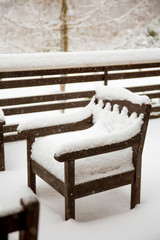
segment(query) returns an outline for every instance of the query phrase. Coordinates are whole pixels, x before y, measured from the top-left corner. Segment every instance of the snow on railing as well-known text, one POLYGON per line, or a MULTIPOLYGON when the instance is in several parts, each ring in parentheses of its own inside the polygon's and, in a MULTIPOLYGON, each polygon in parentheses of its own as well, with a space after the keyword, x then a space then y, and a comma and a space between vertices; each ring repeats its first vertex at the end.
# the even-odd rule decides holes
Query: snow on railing
POLYGON ((115 50, 95 51, 73 52, 65 52, 43 53, 35 53, 13 54, 0 54, 0 72, 12 71, 33 70, 54 69, 59 68, 63 69, 64 68, 83 67, 113 65, 133 64, 146 63, 151 63, 160 62, 160 48, 155 48, 153 49, 149 49, 115 50))

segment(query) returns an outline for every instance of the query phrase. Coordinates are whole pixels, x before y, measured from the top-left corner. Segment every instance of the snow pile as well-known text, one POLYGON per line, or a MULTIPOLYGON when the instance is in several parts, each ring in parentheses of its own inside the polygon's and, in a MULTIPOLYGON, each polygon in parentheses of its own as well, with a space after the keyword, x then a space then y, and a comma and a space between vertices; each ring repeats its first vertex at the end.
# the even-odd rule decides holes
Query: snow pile
POLYGON ((42 70, 43 69, 55 69, 59 68, 61 69, 65 68, 82 67, 105 66, 110 65, 137 64, 141 63, 160 62, 160 51, 159 47, 154 49, 138 49, 114 50, 96 51, 74 52, 65 52, 43 53, 36 53, 14 54, 0 54, 1 63, 0 64, 0 72, 8 71, 33 70, 38 69, 42 70))
POLYGON ((126 89, 115 86, 99 86, 96 91, 96 97, 99 99, 119 100, 127 100, 135 104, 150 104, 150 99, 146 96, 141 96, 135 93, 133 93, 126 89))
POLYGON ((3 112, 1 108, 0 110, 0 122, 5 122, 5 117, 3 112))
POLYGON ((20 123, 17 129, 17 130, 19 133, 24 130, 28 130, 30 129, 46 127, 58 125, 63 124, 67 124, 84 120, 91 116, 92 112, 94 98, 87 106, 82 109, 79 109, 73 113, 68 113, 61 115, 63 116, 57 115, 56 116, 54 112, 49 114, 45 113, 44 113, 42 117, 41 115, 38 119, 35 115, 34 118, 32 115, 30 119, 24 120, 20 123))

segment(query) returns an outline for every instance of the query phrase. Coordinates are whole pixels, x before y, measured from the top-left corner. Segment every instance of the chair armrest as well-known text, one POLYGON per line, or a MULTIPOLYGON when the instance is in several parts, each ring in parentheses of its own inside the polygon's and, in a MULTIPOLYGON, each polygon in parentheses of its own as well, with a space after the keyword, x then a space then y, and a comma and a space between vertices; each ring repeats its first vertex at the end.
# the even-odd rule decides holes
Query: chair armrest
POLYGON ((55 153, 54 157, 57 161, 61 162, 70 161, 78 159, 92 156, 106 153, 110 152, 124 149, 136 145, 134 144, 139 144, 140 142, 141 137, 141 133, 138 133, 138 134, 131 138, 127 140, 115 143, 103 145, 101 146, 91 147, 87 149, 85 149, 74 151, 69 152, 61 154, 57 154, 55 153))
POLYGON ((84 125, 85 121, 87 124, 87 126, 90 121, 91 123, 93 99, 91 101, 87 106, 82 109, 78 110, 73 113, 64 114, 60 116, 61 115, 56 116, 54 112, 46 116, 45 114, 44 116, 39 118, 35 117, 21 122, 18 126, 17 130, 18 134, 29 135, 43 136, 55 133, 70 131, 74 130, 76 125, 77 128, 82 122, 84 125), (39 133, 40 131, 44 132, 44 134, 39 133), (60 130, 55 130, 58 128, 60 130), (73 127, 70 126, 73 125, 73 127))
POLYGON ((23 136, 25 138, 30 137, 28 136, 36 137, 40 137, 49 135, 54 134, 62 133, 66 132, 75 131, 86 129, 92 126, 92 116, 89 116, 89 117, 80 121, 68 123, 66 124, 62 124, 45 127, 37 128, 33 128, 25 130, 19 130, 19 128, 17 129, 18 133, 18 135, 23 136))

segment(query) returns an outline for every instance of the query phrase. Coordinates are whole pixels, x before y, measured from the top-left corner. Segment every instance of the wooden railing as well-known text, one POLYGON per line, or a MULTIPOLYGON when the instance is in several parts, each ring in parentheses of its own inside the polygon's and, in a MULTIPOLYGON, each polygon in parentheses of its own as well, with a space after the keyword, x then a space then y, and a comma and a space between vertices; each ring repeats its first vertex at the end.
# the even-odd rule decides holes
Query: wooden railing
POLYGON ((155 62, 132 64, 107 65, 83 67, 65 67, 57 69, 27 69, 27 65, 25 70, 16 69, 5 70, 0 72, 0 107, 3 109, 6 119, 12 116, 18 121, 9 121, 7 124, 3 126, 3 130, 4 134, 3 141, 7 142, 19 140, 16 131, 19 120, 18 119, 19 116, 24 116, 26 119, 26 115, 30 113, 35 113, 52 111, 64 109, 69 109, 83 107, 87 104, 94 93, 94 85, 97 84, 119 84, 119 80, 126 80, 121 82, 122 85, 132 91, 141 94, 145 94, 149 96, 153 102, 152 109, 151 118, 160 117, 160 103, 153 101, 156 99, 160 99, 160 79, 154 83, 152 77, 160 76, 160 58, 159 62, 155 62), (61 93, 58 89, 60 84, 66 84, 66 92, 61 93), (145 84, 142 80, 143 77, 145 80, 145 84), (73 91, 73 84, 76 87, 73 91), (137 83, 137 79, 139 79, 138 86, 137 83))

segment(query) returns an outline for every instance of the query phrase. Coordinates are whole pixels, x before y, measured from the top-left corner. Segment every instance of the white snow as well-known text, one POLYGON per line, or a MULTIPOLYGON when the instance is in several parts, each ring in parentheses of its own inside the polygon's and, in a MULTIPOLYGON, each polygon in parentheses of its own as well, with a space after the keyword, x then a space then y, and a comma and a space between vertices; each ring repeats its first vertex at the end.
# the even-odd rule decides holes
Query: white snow
POLYGON ((102 99, 102 100, 106 99, 113 100, 117 99, 122 100, 126 99, 127 100, 133 103, 139 104, 146 103, 144 104, 149 104, 150 103, 150 99, 146 96, 139 96, 138 94, 130 92, 130 91, 121 87, 115 86, 99 86, 100 87, 96 87, 95 91, 96 93, 95 95, 87 106, 73 113, 69 113, 61 116, 56 116, 53 111, 53 113, 47 114, 44 113, 43 116, 37 118, 37 116, 29 118, 26 119, 21 121, 17 129, 18 133, 24 130, 32 129, 41 127, 45 127, 52 126, 60 124, 65 124, 80 121, 87 118, 92 115, 95 107, 94 100, 95 96, 98 99, 102 99))
POLYGON ((5 117, 3 112, 1 108, 0 109, 0 122, 5 122, 5 117))
MULTIPOLYGON (((129 118, 127 112, 128 114, 127 108, 124 107, 121 113, 119 113, 118 106, 114 105, 113 111, 110 110, 109 103, 103 110, 100 105, 101 104, 96 105, 93 115, 95 123, 91 128, 84 130, 66 133, 58 134, 40 138, 36 140, 33 144, 32 149, 32 159, 33 159, 49 171, 55 174, 58 179, 64 180, 63 178, 64 172, 62 163, 58 163, 54 158, 54 156, 58 156, 65 153, 72 152, 93 147, 108 145, 129 139, 136 135, 140 131, 142 123, 143 113, 138 118, 135 112, 129 118)), ((127 151, 125 150, 115 154, 111 153, 109 155, 105 154, 102 156, 102 160, 100 161, 101 156, 97 156, 93 158, 93 163, 94 167, 91 170, 92 161, 88 158, 82 159, 77 161, 76 176, 76 181, 80 182, 88 180, 102 176, 102 172, 106 176, 114 174, 115 170, 118 172, 122 171, 123 172, 127 171, 128 169, 132 170, 133 166, 131 161, 132 157, 132 153, 131 150, 127 151), (82 172, 86 173, 83 180, 81 174, 82 172), (106 169, 109 172, 105 172, 106 169), (107 160, 112 159, 113 161, 107 160)))
POLYGON ((42 69, 47 69, 68 68, 79 67, 100 66, 113 65, 117 65, 139 63, 159 62, 160 58, 160 50, 158 47, 153 49, 138 49, 114 50, 96 51, 74 52, 65 52, 43 53, 35 53, 13 54, 0 54, 1 63, 0 66, 0 71, 3 72, 8 71, 12 71, 42 69))
MULTIPOLYGON (((113 105, 113 109, 111 112, 111 106, 108 102, 103 109, 103 101, 100 99, 97 105, 94 105, 94 96, 91 102, 84 110, 89 109, 92 110, 88 112, 93 114, 93 119, 94 125, 86 130, 77 131, 66 133, 58 134, 40 138, 35 140, 32 147, 32 159, 33 159, 45 168, 52 173, 58 178, 62 180, 64 175, 63 164, 55 161, 54 156, 58 156, 66 153, 73 152, 94 147, 109 145, 113 143, 117 143, 131 138, 140 132, 143 121, 143 114, 137 115, 135 112, 128 116, 128 110, 125 106, 120 113, 119 108, 117 104, 113 105)), ((108 158, 107 154, 103 155, 102 160, 102 164, 100 164, 99 160, 102 156, 94 157, 94 166, 91 170, 91 162, 89 158, 79 160, 77 163, 76 174, 76 181, 83 181, 90 180, 90 176, 95 175, 94 178, 100 177, 102 173, 108 175, 112 175, 115 170, 124 172, 128 170, 125 169, 133 169, 132 160, 131 162, 132 156, 131 152, 121 151, 117 154, 110 154, 108 158), (86 172, 86 175, 82 180, 81 173, 86 172), (113 160, 112 162, 108 160, 110 158, 113 160), (123 159, 122 162, 118 159, 123 159), (123 154, 127 154, 126 156, 123 154)), ((139 99, 138 96, 124 89, 104 86, 96 94, 99 98, 100 96, 99 92, 102 93, 103 98, 108 98, 108 92, 111 96, 110 91, 113 90, 112 94, 113 98, 119 89, 119 96, 125 98, 125 94, 130 97, 129 100, 134 100, 133 96, 136 96, 135 100, 139 99)))
POLYGON ((126 89, 118 87, 119 86, 98 86, 96 90, 96 97, 99 99, 106 99, 106 98, 110 100, 124 100, 124 99, 136 104, 141 104, 145 103, 146 104, 150 104, 150 99, 146 96, 141 96, 137 94, 133 93, 126 89))
MULTIPOLYGON (((72 240, 86 240, 90 239, 95 240, 102 239, 125 240, 135 240, 159 240, 160 238, 159 218, 160 206, 160 191, 158 187, 160 184, 159 172, 160 166, 160 151, 159 144, 160 138, 159 133, 160 119, 153 120, 150 120, 144 149, 142 165, 142 181, 141 204, 130 210, 130 186, 127 186, 96 194, 76 200, 76 221, 70 219, 67 223, 64 219, 64 198, 42 180, 37 177, 37 196, 40 202, 40 210, 39 233, 38 240, 53 240, 51 239, 72 240)), ((6 166, 6 171, 0 173, 0 187, 1 191, 0 200, 0 211, 19 205, 19 199, 26 196, 34 195, 32 191, 27 187, 26 154, 26 144, 24 140, 19 142, 5 144, 6 166)), ((15 240, 16 238, 15 234, 10 236, 10 240, 15 240)))
POLYGON ((57 116, 54 112, 48 113, 43 113, 41 117, 40 115, 39 118, 31 116, 31 117, 25 120, 21 120, 21 121, 17 129, 18 132, 22 132, 20 131, 31 129, 43 127, 53 126, 61 124, 66 124, 80 121, 85 119, 91 116, 92 112, 91 113, 93 103, 93 99, 86 107, 82 109, 78 109, 77 111, 73 113, 69 113, 61 115, 61 116, 57 114, 57 116))

